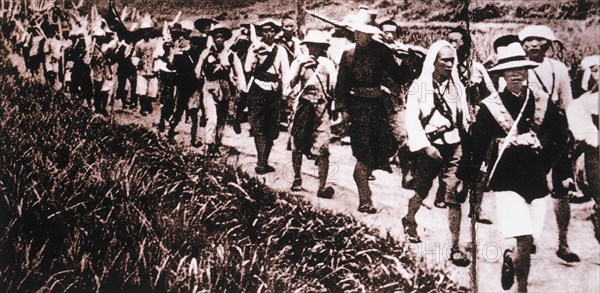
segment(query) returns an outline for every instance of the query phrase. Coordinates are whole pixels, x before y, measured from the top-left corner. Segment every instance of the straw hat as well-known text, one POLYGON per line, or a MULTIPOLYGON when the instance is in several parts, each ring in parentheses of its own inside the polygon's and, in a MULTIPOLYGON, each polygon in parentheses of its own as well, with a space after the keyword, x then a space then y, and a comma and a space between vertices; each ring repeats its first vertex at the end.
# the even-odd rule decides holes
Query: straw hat
POLYGON ((96 21, 93 25, 91 30, 92 34, 92 36, 97 37, 102 37, 106 36, 106 31, 102 28, 102 24, 100 21, 96 21))
POLYGON ((398 24, 396 23, 391 19, 386 19, 379 24, 379 28, 383 31, 392 31, 397 32, 398 28, 398 24))
POLYGON ((194 21, 194 26, 196 29, 196 30, 200 31, 204 29, 208 26, 210 30, 210 28, 213 24, 217 24, 218 22, 215 20, 211 18, 199 18, 194 21))
POLYGON ((264 29, 264 27, 272 27, 276 32, 277 34, 280 30, 281 32, 281 24, 278 22, 272 19, 266 19, 262 21, 257 25, 262 29, 264 29))
POLYGON ((526 59, 526 54, 519 41, 517 36, 513 35, 509 35, 501 37, 494 42, 494 47, 497 53, 498 61, 496 65, 488 70, 491 72, 494 71, 503 71, 508 69, 525 68, 527 69, 536 67, 540 64, 526 59))
POLYGON ((518 36, 521 42, 529 38, 542 38, 552 42, 557 41, 561 42, 555 35, 553 31, 550 27, 543 25, 529 25, 524 28, 519 32, 518 36))
POLYGON ((213 38, 214 38, 216 34, 222 34, 225 40, 229 40, 232 36, 232 30, 222 25, 216 25, 209 33, 209 35, 213 36, 213 38))
POLYGON ((176 40, 180 38, 178 37, 182 37, 186 38, 190 36, 191 30, 184 28, 181 23, 175 23, 170 29, 170 33, 173 40, 176 40))
POLYGON ((348 17, 344 21, 345 23, 351 30, 360 32, 373 35, 377 34, 381 34, 383 32, 378 28, 370 24, 371 23, 369 18, 365 18, 361 13, 357 13, 348 17))
POLYGON ((323 32, 318 30, 309 30, 306 35, 304 39, 302 40, 300 44, 303 45, 309 43, 329 46, 329 39, 327 35, 323 32))
POLYGON ((147 14, 143 16, 143 17, 140 24, 139 29, 150 29, 154 27, 154 25, 151 16, 148 14, 147 14))

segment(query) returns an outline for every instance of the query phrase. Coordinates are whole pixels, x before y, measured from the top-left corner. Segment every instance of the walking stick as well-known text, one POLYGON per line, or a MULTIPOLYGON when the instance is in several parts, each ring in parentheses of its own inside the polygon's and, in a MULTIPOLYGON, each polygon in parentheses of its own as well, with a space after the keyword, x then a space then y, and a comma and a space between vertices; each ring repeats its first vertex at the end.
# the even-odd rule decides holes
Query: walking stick
POLYGON ((478 197, 480 199, 488 186, 490 181, 493 176, 502 156, 509 145, 510 145, 511 139, 517 132, 518 128, 517 126, 522 117, 524 111, 528 103, 530 94, 529 87, 527 87, 526 98, 522 107, 518 115, 499 148, 498 150, 498 140, 492 140, 487 149, 486 157, 480 167, 481 177, 480 175, 474 188, 470 188, 471 228, 472 254, 472 262, 470 270, 472 291, 474 292, 478 292, 477 259, 477 247, 476 222, 478 217, 479 207, 478 197), (489 167, 488 162, 490 162, 497 149, 498 155, 489 173, 488 171, 489 167))
MULTIPOLYGON (((485 172, 484 175, 484 180, 481 180, 475 190, 471 190, 469 198, 470 202, 470 210, 471 220, 470 224, 471 244, 471 257, 472 261, 470 269, 471 286, 472 292, 478 292, 477 252, 478 250, 477 239, 477 220, 479 216, 479 198, 482 198, 483 194, 488 183, 489 178, 485 178, 485 172)), ((465 28, 468 34, 470 34, 469 7, 469 0, 465 0, 464 5, 464 13, 466 18, 465 23, 465 28)), ((472 64, 471 53, 471 48, 468 48, 467 55, 467 83, 470 83, 471 79, 471 68, 472 64)), ((492 152, 491 151, 492 147, 489 145, 486 157, 481 167, 482 170, 487 170, 485 163, 491 159, 492 152)), ((468 115, 472 116, 472 111, 470 106, 468 115)), ((464 86, 468 88, 468 84, 464 86)))

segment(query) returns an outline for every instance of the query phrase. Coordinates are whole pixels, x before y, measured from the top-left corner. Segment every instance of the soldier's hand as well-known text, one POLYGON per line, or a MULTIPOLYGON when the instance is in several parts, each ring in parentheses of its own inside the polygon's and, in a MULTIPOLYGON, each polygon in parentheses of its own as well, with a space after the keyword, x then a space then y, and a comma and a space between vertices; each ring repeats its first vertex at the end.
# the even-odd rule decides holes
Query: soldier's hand
POLYGON ((423 150, 428 157, 435 160, 441 160, 443 159, 438 149, 432 146, 427 146, 429 147, 425 147, 423 150))

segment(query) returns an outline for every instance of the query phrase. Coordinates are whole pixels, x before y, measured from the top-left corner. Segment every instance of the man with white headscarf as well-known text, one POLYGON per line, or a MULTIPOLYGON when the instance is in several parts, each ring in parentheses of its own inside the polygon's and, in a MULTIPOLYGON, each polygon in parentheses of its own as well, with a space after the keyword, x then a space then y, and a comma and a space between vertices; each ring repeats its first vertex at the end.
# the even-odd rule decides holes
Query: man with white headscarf
MULTIPOLYGON (((573 156, 577 159, 579 153, 584 153, 584 168, 587 181, 585 188, 595 201, 594 209, 595 213, 592 216, 596 238, 600 243, 600 183, 599 164, 598 160, 599 156, 599 138, 598 133, 599 129, 598 102, 600 98, 599 88, 600 80, 600 55, 596 55, 586 57, 582 60, 581 64, 584 71, 582 82, 582 88, 587 91, 568 106, 566 113, 570 129, 575 141, 575 148, 577 154, 573 156)), ((585 186, 579 186, 583 190, 585 186)))
POLYGON ((442 194, 448 207, 449 228, 452 235, 452 245, 450 259, 457 266, 468 266, 470 261, 459 245, 461 213, 461 204, 466 200, 466 189, 462 188, 462 183, 456 176, 459 162, 462 156, 461 133, 468 128, 468 107, 464 86, 461 82, 458 74, 456 51, 448 41, 436 41, 430 48, 424 62, 422 72, 418 79, 413 82, 407 99, 406 124, 408 137, 407 142, 412 157, 413 165, 410 170, 403 170, 405 176, 404 187, 415 191, 415 195, 409 201, 408 213, 402 220, 407 238, 410 242, 416 243, 420 242, 415 217, 423 201, 427 196, 435 178, 439 176, 439 188, 437 192, 442 194))

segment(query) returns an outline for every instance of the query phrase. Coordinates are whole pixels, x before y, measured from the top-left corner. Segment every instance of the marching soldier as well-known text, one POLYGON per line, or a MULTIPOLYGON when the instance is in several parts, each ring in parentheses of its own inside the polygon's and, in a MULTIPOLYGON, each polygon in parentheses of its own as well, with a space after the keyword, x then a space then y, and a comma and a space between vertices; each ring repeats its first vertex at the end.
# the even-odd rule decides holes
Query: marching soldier
MULTIPOLYGON (((551 101, 559 106, 563 115, 567 107, 573 99, 572 95, 571 82, 566 65, 558 60, 546 57, 546 53, 553 43, 558 41, 551 28, 541 25, 531 25, 524 28, 518 35, 529 60, 540 63, 538 67, 532 69, 529 76, 531 85, 537 91, 541 91, 549 95, 551 101)), ((552 182, 553 190, 552 195, 555 200, 555 211, 559 235, 559 247, 556 252, 557 256, 567 262, 579 262, 579 256, 570 250, 568 242, 568 230, 571 214, 569 202, 570 198, 575 191, 573 167, 568 148, 557 150, 563 155, 552 165, 552 182)))
MULTIPOLYGON (((245 62, 249 48, 252 43, 251 38, 250 25, 243 24, 240 30, 240 34, 234 42, 230 49, 236 53, 242 64, 245 64, 245 62)), ((232 123, 233 128, 236 134, 241 134, 241 123, 243 112, 246 109, 248 101, 247 92, 243 91, 238 91, 238 98, 234 106, 235 111, 234 116, 232 123)), ((244 75, 247 81, 249 73, 244 70, 244 75)))
POLYGON ((595 236, 598 242, 600 242, 600 180, 600 176, 598 136, 599 126, 598 107, 600 78, 600 55, 594 55, 583 58, 581 65, 584 70, 581 87, 587 91, 578 98, 573 101, 568 107, 566 113, 570 129, 575 141, 575 153, 574 158, 577 158, 579 153, 582 153, 584 157, 584 167, 587 186, 579 186, 585 193, 590 194, 595 203, 594 208, 594 213, 591 218, 594 226, 595 236))
POLYGON ((175 134, 175 129, 180 122, 184 113, 186 110, 191 118, 191 145, 195 147, 202 145, 196 140, 198 124, 198 118, 200 103, 200 99, 198 91, 200 83, 195 72, 195 47, 191 45, 191 36, 192 30, 184 27, 172 31, 172 35, 174 40, 174 57, 173 61, 176 72, 176 80, 175 84, 177 89, 177 94, 175 111, 171 119, 170 128, 168 134, 169 140, 173 141, 175 134))
POLYGON ((452 241, 450 260, 457 266, 468 266, 470 261, 466 254, 460 247, 459 242, 461 218, 461 204, 465 201, 467 191, 457 177, 458 165, 462 156, 461 136, 468 128, 468 108, 464 86, 458 76, 456 52, 450 43, 443 41, 437 41, 429 48, 420 77, 414 81, 408 96, 406 114, 407 144, 411 153, 412 167, 408 170, 403 170, 406 178, 412 172, 413 179, 405 181, 405 188, 414 190, 415 194, 409 201, 407 215, 401 220, 408 240, 414 243, 421 242, 416 230, 417 226, 415 217, 423 201, 428 195, 435 178, 439 177, 439 185, 436 197, 443 198, 448 208, 448 220, 452 241))
POLYGON ((218 155, 218 148, 221 143, 221 137, 228 113, 229 100, 232 98, 232 91, 230 75, 236 76, 237 87, 240 91, 246 88, 245 78, 241 62, 234 52, 225 48, 225 42, 232 37, 232 31, 228 28, 217 25, 210 31, 214 44, 202 52, 195 70, 197 78, 204 77, 204 82, 202 90, 203 103, 205 111, 206 120, 204 143, 208 145, 207 152, 208 155, 218 155))
POLYGON ((308 159, 313 160, 318 167, 319 187, 316 196, 324 198, 331 198, 334 193, 333 187, 326 185, 329 167, 329 141, 331 136, 329 111, 331 106, 332 99, 330 94, 335 87, 337 73, 333 61, 324 56, 329 44, 322 32, 310 30, 301 44, 307 46, 308 54, 301 54, 292 62, 288 78, 286 78, 286 84, 293 88, 299 83, 300 91, 297 95, 296 103, 291 131, 292 143, 292 159, 294 174, 294 179, 291 191, 302 191, 302 185, 301 169, 302 163, 302 156, 306 155, 308 159))
POLYGON ((53 24, 48 27, 47 31, 48 35, 47 34, 48 39, 44 42, 43 51, 45 55, 45 76, 46 82, 52 89, 57 90, 60 88, 60 84, 59 84, 57 79, 59 75, 60 69, 60 61, 63 56, 63 42, 60 35, 58 31, 59 29, 58 25, 53 24))
POLYGON ((153 40, 153 28, 152 21, 149 15, 146 15, 142 21, 140 28, 136 31, 141 35, 141 39, 135 45, 133 63, 137 68, 136 89, 136 94, 138 95, 140 103, 140 114, 143 116, 153 112, 152 101, 157 97, 158 89, 158 80, 157 75, 154 69, 155 49, 155 43, 153 40))
POLYGON ((397 148, 397 142, 393 135, 388 118, 385 97, 382 87, 384 72, 390 75, 396 82, 403 83, 406 77, 401 74, 402 70, 396 63, 391 50, 387 47, 373 40, 373 36, 382 32, 376 27, 357 21, 351 24, 353 29, 356 46, 345 51, 341 58, 335 92, 336 104, 339 110, 345 110, 348 114, 350 122, 350 132, 352 151, 357 160, 353 176, 358 188, 359 198, 359 204, 358 211, 371 214, 378 212, 372 203, 371 194, 368 179, 372 171, 379 169, 391 172, 389 160, 395 153, 397 148))
MULTIPOLYGON (((163 55, 156 61, 157 69, 159 70, 160 90, 160 104, 162 104, 160 120, 158 126, 158 131, 162 133, 165 129, 167 121, 169 121, 173 114, 175 106, 176 95, 176 89, 175 85, 176 81, 176 73, 174 65, 174 44, 171 40, 163 42, 163 55)), ((172 31, 171 33, 172 37, 174 34, 172 31)))
MULTIPOLYGON (((456 50, 457 54, 457 65, 459 77, 465 88, 467 100, 469 107, 469 118, 474 119, 481 100, 489 95, 497 92, 491 79, 487 71, 483 65, 470 57, 471 43, 471 38, 470 33, 460 26, 451 30, 447 36, 448 40, 456 50)), ((483 216, 481 209, 482 195, 475 199, 477 203, 477 211, 475 211, 475 220, 480 223, 485 224, 492 224, 491 220, 483 216)), ((434 204, 437 207, 445 207, 446 204, 442 195, 437 194, 434 204)), ((463 144, 463 153, 470 154, 470 147, 468 138, 463 137, 462 146, 463 144)), ((463 160, 460 164, 467 164, 468 156, 463 156, 463 160)), ((474 216, 469 213, 469 217, 474 216)))
POLYGON ((81 25, 79 26, 74 26, 70 32, 73 43, 66 52, 66 59, 68 64, 72 63, 71 71, 70 92, 72 95, 82 101, 85 100, 90 110, 92 106, 91 102, 93 95, 93 83, 91 77, 91 69, 90 65, 91 57, 91 44, 87 44, 92 41, 85 37, 86 32, 84 27, 81 25))
POLYGON ((257 165, 255 170, 258 175, 276 171, 273 166, 267 164, 274 141, 279 135, 279 125, 278 121, 282 96, 282 78, 287 75, 289 68, 289 63, 285 49, 274 43, 276 34, 281 30, 280 26, 270 19, 259 24, 263 35, 260 41, 253 43, 249 49, 248 55, 244 66, 246 71, 251 73, 248 89, 249 105, 249 119, 257 153, 257 165))
POLYGON ((114 78, 112 68, 113 61, 112 57, 116 48, 117 40, 113 38, 113 33, 106 28, 102 28, 101 21, 97 21, 92 29, 93 42, 92 53, 92 58, 90 64, 94 85, 94 112, 108 117, 108 113, 106 109, 109 96, 114 86, 114 78))
POLYGON ((528 60, 517 36, 506 36, 496 40, 494 46, 497 50, 498 62, 489 72, 500 72, 506 81, 506 87, 497 95, 493 95, 483 100, 472 128, 473 142, 470 184, 481 181, 486 182, 489 189, 495 192, 497 221, 500 234, 505 238, 516 238, 516 251, 505 249, 501 280, 503 289, 508 290, 512 286, 516 274, 519 292, 526 292, 531 262, 531 255, 536 249, 534 241, 541 233, 545 216, 545 199, 549 192, 546 180, 546 175, 558 155, 557 150, 566 146, 568 137, 564 131, 567 127, 567 123, 559 105, 550 101, 550 95, 543 91, 535 91, 528 81, 529 69, 537 67, 538 63, 528 60))

